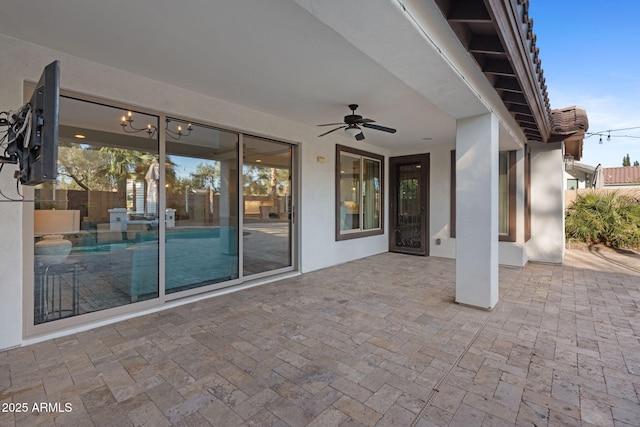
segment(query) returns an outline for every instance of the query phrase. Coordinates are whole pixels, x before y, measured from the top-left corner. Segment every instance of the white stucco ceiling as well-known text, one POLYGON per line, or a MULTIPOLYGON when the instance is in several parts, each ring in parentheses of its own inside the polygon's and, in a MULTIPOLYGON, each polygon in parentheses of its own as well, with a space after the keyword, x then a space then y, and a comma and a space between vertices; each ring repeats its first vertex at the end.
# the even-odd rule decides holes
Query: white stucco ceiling
MULTIPOLYGON (((457 78, 437 52, 421 52, 421 60, 430 65, 423 73, 411 54, 403 53, 405 64, 389 67, 395 59, 375 54, 377 40, 362 38, 367 26, 390 23, 391 27, 380 33, 387 40, 383 54, 395 45, 400 49, 404 45, 402 32, 415 31, 409 22, 403 23, 389 0, 356 1, 347 7, 371 6, 355 16, 345 5, 348 20, 342 19, 340 13, 342 2, 299 1, 304 7, 292 0, 236 0, 230 1, 188 0, 180 2, 165 0, 113 0, 100 2, 83 0, 31 1, 5 0, 0 18, 0 33, 156 80, 195 91, 311 126, 322 123, 339 122, 348 113, 347 104, 356 103, 360 105, 358 113, 375 120, 378 124, 399 129, 394 135, 372 130, 365 130, 367 142, 388 148, 452 142, 455 135, 455 114, 467 115, 478 109, 477 100, 470 102, 464 85, 456 85, 457 78), (333 8, 335 14, 326 15, 326 8, 333 8), (353 20, 353 31, 348 30, 349 20, 353 20)), ((331 128, 317 128, 319 134, 331 128)))

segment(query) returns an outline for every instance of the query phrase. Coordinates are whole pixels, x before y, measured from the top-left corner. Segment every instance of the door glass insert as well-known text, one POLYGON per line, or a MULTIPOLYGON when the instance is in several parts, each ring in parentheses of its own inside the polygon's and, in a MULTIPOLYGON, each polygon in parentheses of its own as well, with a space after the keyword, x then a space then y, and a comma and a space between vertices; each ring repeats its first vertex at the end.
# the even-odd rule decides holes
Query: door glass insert
POLYGON ((396 237, 396 246, 400 248, 421 248, 423 243, 422 240, 422 204, 420 187, 421 165, 419 163, 397 165, 397 217, 395 233, 396 237))
POLYGON ((245 135, 243 153, 243 275, 250 275, 292 266, 291 224, 292 214, 292 147, 288 144, 275 142, 245 135))
POLYGON ((37 185, 34 194, 34 325, 124 305, 158 297, 158 232, 159 220, 156 206, 151 200, 151 189, 146 183, 145 176, 158 157, 158 117, 132 112, 128 123, 136 128, 121 126, 123 110, 66 97, 60 97, 60 122, 58 146, 58 176, 56 181, 37 185), (140 283, 139 277, 145 277, 144 283, 140 283))
POLYGON ((238 216, 237 212, 238 198, 238 134, 171 119, 167 122, 165 174, 166 207, 165 216, 166 231, 165 248, 165 292, 168 294, 238 278, 238 216))

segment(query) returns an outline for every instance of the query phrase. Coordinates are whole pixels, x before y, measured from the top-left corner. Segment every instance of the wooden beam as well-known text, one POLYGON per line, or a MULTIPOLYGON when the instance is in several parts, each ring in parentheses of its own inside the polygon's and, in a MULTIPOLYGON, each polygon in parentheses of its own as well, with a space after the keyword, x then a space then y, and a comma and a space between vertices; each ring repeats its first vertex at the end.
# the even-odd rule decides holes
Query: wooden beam
POLYGON ((515 104, 509 104, 507 107, 510 112, 523 114, 527 115, 531 115, 531 111, 529 107, 527 105, 515 104))
POLYGON ((492 23, 491 17, 483 1, 471 0, 456 0, 450 9, 450 12, 446 19, 450 22, 485 23, 492 23))
POLYGON ((515 117, 514 117, 516 121, 524 123, 528 123, 533 125, 537 125, 533 116, 529 115, 516 114, 515 117))
POLYGON ((483 72, 500 76, 515 77, 515 73, 510 63, 507 59, 488 59, 484 64, 482 68, 483 72))
POLYGON ((528 106, 527 100, 526 99, 522 93, 509 92, 505 92, 507 93, 502 94, 502 99, 505 103, 509 103, 523 105, 528 106))
POLYGON ((524 129, 528 129, 536 131, 538 131, 538 127, 537 125, 524 122, 520 122, 520 127, 524 129))
POLYGON ((501 90, 510 92, 521 93, 523 92, 521 87, 516 78, 502 77, 498 79, 494 84, 495 90, 501 90))
POLYGON ((504 54, 506 53, 498 36, 496 35, 478 35, 474 36, 469 45, 469 51, 473 53, 496 54, 504 54))

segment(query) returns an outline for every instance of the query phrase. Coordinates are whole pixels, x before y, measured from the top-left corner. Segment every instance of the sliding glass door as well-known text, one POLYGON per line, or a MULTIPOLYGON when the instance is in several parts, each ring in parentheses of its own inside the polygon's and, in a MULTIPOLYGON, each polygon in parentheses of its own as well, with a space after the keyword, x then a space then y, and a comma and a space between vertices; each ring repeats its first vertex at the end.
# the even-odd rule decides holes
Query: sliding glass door
POLYGON ((159 255, 158 235, 160 220, 156 202, 158 188, 152 186, 146 176, 158 166, 159 145, 158 132, 158 117, 140 113, 132 113, 121 118, 122 110, 107 106, 66 97, 60 97, 60 128, 58 144, 58 177, 56 181, 39 185, 34 192, 34 253, 33 320, 35 325, 117 307, 158 297, 159 255))
POLYGON ((247 276, 292 267, 292 145, 246 136, 243 141, 243 275, 247 276))
POLYGON ((165 293, 169 294, 238 278, 238 217, 237 213, 238 195, 238 134, 204 126, 191 124, 177 120, 167 119, 166 132, 165 188, 166 198, 165 225, 165 293))
MULTIPOLYGON (((58 177, 56 181, 36 186, 34 194, 34 225, 33 290, 25 300, 28 313, 33 313, 33 334, 57 328, 53 326, 35 326, 105 310, 108 314, 83 317, 92 320, 136 310, 124 306, 136 304, 144 308, 160 305, 164 301, 242 283, 245 276, 251 279, 293 269, 292 232, 293 203, 292 195, 293 145, 264 139, 169 117, 124 109, 62 96, 60 103, 60 135, 58 143, 58 177)), ((67 326, 84 322, 80 320, 57 323, 67 326)))

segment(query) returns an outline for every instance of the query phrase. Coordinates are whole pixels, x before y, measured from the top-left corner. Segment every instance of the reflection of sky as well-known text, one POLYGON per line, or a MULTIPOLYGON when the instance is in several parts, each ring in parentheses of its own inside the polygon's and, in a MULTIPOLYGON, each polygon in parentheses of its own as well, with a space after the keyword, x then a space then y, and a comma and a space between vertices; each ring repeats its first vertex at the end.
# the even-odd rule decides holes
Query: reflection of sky
POLYGON ((177 177, 184 178, 189 178, 191 173, 195 172, 196 167, 201 163, 208 164, 214 164, 214 162, 198 158, 185 157, 173 155, 168 155, 168 159, 172 161, 175 165, 174 169, 177 177))

